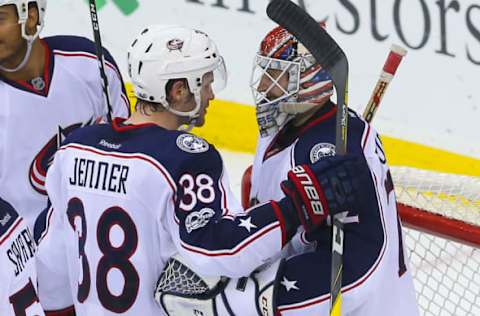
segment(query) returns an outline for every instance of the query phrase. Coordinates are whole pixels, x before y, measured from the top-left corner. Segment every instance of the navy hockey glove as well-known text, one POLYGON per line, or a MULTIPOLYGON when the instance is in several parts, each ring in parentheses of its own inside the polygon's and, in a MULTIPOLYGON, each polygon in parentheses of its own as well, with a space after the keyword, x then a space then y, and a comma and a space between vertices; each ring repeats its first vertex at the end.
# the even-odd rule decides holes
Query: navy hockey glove
MULTIPOLYGON (((334 215, 340 212, 351 211, 360 199, 360 192, 359 188, 364 181, 371 181, 368 167, 364 158, 346 155, 348 156, 335 156, 324 158, 318 162, 312 165, 303 165, 297 166, 288 173, 288 180, 281 182, 281 188, 291 202, 296 212, 297 227, 300 224, 304 226, 306 233, 310 232, 321 225, 329 215, 334 215)), ((288 219, 293 220, 293 214, 286 214, 287 210, 283 208, 284 216, 288 219)))

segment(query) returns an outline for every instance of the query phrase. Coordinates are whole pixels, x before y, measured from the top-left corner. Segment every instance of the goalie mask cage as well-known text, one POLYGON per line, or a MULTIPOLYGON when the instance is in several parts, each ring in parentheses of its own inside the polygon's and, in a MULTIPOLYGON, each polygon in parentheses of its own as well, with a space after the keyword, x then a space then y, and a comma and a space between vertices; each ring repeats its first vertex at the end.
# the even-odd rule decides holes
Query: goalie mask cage
POLYGON ((413 274, 420 314, 428 316, 465 315, 480 315, 480 178, 450 174, 446 174, 404 167, 392 167, 391 170, 397 197, 398 208, 404 228, 404 237, 406 244, 406 251, 410 261, 410 268, 413 274))

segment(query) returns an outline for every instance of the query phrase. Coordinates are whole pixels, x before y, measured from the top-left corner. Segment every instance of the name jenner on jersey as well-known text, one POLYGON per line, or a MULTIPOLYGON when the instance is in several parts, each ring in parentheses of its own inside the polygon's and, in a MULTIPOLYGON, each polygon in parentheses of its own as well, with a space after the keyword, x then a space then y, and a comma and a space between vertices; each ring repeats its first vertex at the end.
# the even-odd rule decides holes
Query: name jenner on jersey
POLYGON ((129 167, 124 165, 82 158, 75 158, 73 173, 69 180, 70 184, 73 185, 117 193, 121 193, 126 194, 126 188, 125 183, 128 177, 129 167))

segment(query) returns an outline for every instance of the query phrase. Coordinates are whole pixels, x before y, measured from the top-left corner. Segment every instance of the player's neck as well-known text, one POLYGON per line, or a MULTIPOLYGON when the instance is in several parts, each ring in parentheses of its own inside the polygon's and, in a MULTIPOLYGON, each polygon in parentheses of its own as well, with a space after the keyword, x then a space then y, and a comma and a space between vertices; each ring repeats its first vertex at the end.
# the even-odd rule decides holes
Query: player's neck
POLYGON ((142 111, 136 111, 132 113, 129 119, 125 121, 125 124, 139 125, 140 124, 152 123, 169 130, 176 130, 180 127, 181 123, 179 117, 167 111, 157 112, 142 113, 142 111))
POLYGON ((314 107, 306 112, 296 116, 295 117, 292 122, 293 125, 296 126, 301 126, 303 125, 322 108, 329 102, 329 99, 326 100, 321 104, 317 106, 314 107))
MULTIPOLYGON (((10 80, 23 80, 27 81, 35 78, 43 76, 44 72, 45 64, 45 56, 46 52, 44 47, 39 39, 37 38, 32 45, 32 49, 28 60, 25 66, 19 70, 15 72, 6 72, 0 70, 0 74, 4 77, 10 80)), ((17 64, 25 57, 23 55, 17 64)), ((12 68, 16 66, 14 64, 12 68)))

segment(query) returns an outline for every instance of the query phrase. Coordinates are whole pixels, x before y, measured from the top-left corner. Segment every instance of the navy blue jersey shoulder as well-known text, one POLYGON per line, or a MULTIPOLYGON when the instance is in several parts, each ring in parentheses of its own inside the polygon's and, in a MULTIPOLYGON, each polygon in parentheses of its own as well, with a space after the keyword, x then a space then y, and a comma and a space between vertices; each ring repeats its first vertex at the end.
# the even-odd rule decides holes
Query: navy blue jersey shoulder
POLYGON ((16 221, 16 220, 19 216, 15 209, 11 206, 11 204, 4 200, 0 198, 0 240, 2 239, 1 237, 5 234, 16 221))
MULTIPOLYGON (((317 124, 312 126, 300 136, 294 150, 295 164, 309 164, 320 159, 324 155, 330 155, 334 153, 335 139, 335 125, 336 121, 334 116, 317 124)), ((362 138, 367 124, 353 111, 349 111, 347 150, 348 154, 363 155, 362 138)))
POLYGON ((220 178, 223 168, 223 162, 221 156, 214 146, 210 144, 201 138, 189 133, 173 130, 167 130, 155 125, 151 125, 140 127, 124 127, 121 131, 115 130, 110 124, 102 124, 89 126, 75 130, 65 140, 63 144, 75 143, 93 147, 109 152, 134 153, 141 153, 153 158, 165 167, 176 182, 182 174, 188 173, 194 176, 201 173, 207 173, 214 178, 220 178))
MULTIPOLYGON (((96 47, 94 42, 87 38, 78 36, 66 35, 60 35, 56 36, 46 37, 42 39, 47 43, 50 50, 60 50, 70 52, 85 52, 96 55, 96 47)), ((117 70, 119 69, 114 59, 110 53, 107 49, 103 48, 103 53, 106 61, 107 61, 115 66, 117 70)))

